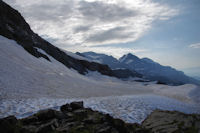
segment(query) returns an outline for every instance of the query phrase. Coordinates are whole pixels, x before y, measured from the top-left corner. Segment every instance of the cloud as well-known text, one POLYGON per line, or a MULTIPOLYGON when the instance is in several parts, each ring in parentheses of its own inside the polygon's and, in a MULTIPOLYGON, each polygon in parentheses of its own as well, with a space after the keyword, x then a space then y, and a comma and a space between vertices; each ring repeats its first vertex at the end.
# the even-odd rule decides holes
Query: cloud
MULTIPOLYGON (((51 41, 54 45, 58 46, 62 46, 62 48, 67 48, 64 46, 84 47, 92 47, 101 45, 114 44, 121 44, 129 42, 133 42, 137 40, 143 36, 152 26, 153 22, 158 20, 165 21, 178 14, 179 13, 178 9, 175 9, 167 5, 162 4, 151 0, 61 0, 57 1, 53 0, 48 0, 48 2, 43 0, 36 0, 27 2, 27 0, 9 0, 5 2, 7 2, 12 6, 21 12, 30 25, 33 30, 40 35, 51 41)), ((103 49, 101 46, 99 49, 103 49)), ((128 49, 123 51, 129 51, 128 49)))
POLYGON ((89 36, 90 37, 86 39, 86 42, 97 43, 102 44, 100 43, 104 42, 104 44, 115 43, 121 42, 119 41, 122 40, 125 38, 129 38, 131 35, 131 33, 127 34, 124 34, 124 30, 126 30, 126 28, 122 27, 116 27, 114 28, 100 32, 101 33, 96 33, 89 36))
POLYGON ((194 44, 190 44, 189 47, 192 48, 196 48, 194 49, 200 48, 200 43, 196 43, 194 44))
POLYGON ((116 4, 109 4, 104 2, 96 1, 93 2, 81 1, 79 4, 80 7, 78 9, 82 15, 90 21, 94 21, 109 22, 118 21, 124 19, 130 18, 136 16, 138 14, 136 10, 132 9, 129 9, 116 4))
POLYGON ((75 33, 82 32, 90 30, 90 27, 92 26, 88 25, 86 26, 79 26, 74 28, 74 31, 75 33))

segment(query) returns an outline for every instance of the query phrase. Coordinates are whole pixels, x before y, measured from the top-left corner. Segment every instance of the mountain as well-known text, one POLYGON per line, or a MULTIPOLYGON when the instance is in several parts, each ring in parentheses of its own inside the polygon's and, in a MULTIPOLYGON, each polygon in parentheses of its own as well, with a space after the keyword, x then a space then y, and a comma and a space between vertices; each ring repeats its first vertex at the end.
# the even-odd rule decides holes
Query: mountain
POLYGON ((92 61, 97 62, 99 63, 108 65, 114 72, 119 73, 115 75, 122 75, 120 76, 124 75, 123 77, 128 77, 125 75, 129 74, 130 74, 132 78, 134 76, 136 77, 140 77, 141 79, 142 75, 137 72, 133 70, 130 71, 127 67, 126 69, 126 65, 122 63, 118 60, 112 56, 104 55, 106 54, 101 54, 93 52, 87 52, 81 53, 77 52, 76 54, 86 58, 92 61))
POLYGON ((95 61, 102 64, 107 64, 113 69, 124 68, 124 65, 120 63, 117 59, 112 56, 104 55, 106 54, 101 54, 93 52, 90 52, 78 53, 79 52, 75 53, 81 56, 85 57, 93 61, 95 61))
POLYGON ((124 76, 119 75, 120 72, 117 72, 110 69, 107 65, 103 65, 99 63, 95 62, 91 62, 86 60, 78 59, 71 56, 71 54, 68 54, 64 51, 54 46, 33 32, 30 27, 26 22, 19 12, 8 5, 2 1, 0 1, 0 19, 1 17, 0 26, 0 35, 1 35, 9 39, 15 40, 18 44, 22 46, 27 52, 36 57, 39 58, 41 57, 49 61, 51 60, 44 54, 37 49, 39 49, 43 50, 45 52, 56 60, 60 62, 66 66, 66 67, 75 69, 76 70, 81 74, 86 74, 90 71, 97 71, 102 74, 104 75, 111 76, 119 78, 127 78, 133 76, 133 73, 128 75, 124 76))
POLYGON ((139 73, 143 74, 146 78, 153 80, 158 80, 161 82, 168 83, 168 84, 172 83, 176 85, 176 84, 193 83, 198 83, 198 81, 197 81, 192 78, 187 76, 181 71, 179 71, 169 66, 163 66, 158 63, 157 63, 152 60, 148 58, 143 58, 141 59, 136 56, 129 53, 129 54, 122 56, 119 60, 122 64, 126 64, 127 66, 130 70, 134 70, 138 72, 139 73))
POLYGON ((140 73, 141 74, 146 78, 152 80, 156 80, 162 83, 177 85, 188 83, 192 83, 199 84, 199 81, 187 76, 181 71, 179 71, 169 66, 163 66, 156 62, 148 58, 144 58, 140 59, 140 58, 130 53, 127 54, 123 56, 118 60, 115 58, 114 57, 103 54, 100 54, 92 52, 84 52, 86 53, 82 53, 78 54, 81 55, 91 60, 102 63, 102 64, 106 64, 113 69, 119 68, 123 69, 128 69, 134 72, 140 73))

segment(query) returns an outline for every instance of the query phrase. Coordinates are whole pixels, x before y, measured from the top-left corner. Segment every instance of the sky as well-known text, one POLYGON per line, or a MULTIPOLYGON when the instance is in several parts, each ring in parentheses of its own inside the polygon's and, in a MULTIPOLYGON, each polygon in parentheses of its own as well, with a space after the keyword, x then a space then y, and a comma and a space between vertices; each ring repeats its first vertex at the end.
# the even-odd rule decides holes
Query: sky
POLYGON ((33 31, 37 33, 41 36, 46 39, 54 45, 66 50, 74 52, 80 52, 91 51, 108 54, 118 58, 125 54, 130 53, 140 57, 148 57, 163 65, 171 66, 180 70, 185 70, 194 68, 200 71, 200 9, 200 0, 44 0, 36 0, 32 1, 22 0, 3 0, 19 11, 30 25, 33 31))

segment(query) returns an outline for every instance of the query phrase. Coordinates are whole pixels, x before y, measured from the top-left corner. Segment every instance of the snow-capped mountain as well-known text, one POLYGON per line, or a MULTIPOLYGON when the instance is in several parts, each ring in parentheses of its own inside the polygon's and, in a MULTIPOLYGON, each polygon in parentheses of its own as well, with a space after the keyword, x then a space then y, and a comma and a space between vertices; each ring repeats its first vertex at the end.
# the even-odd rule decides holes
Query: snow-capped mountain
POLYGON ((133 70, 130 71, 126 66, 126 64, 122 63, 118 60, 112 56, 107 55, 103 54, 101 54, 93 52, 87 52, 81 53, 77 52, 76 54, 86 58, 95 62, 97 62, 103 64, 107 64, 112 70, 120 75, 124 75, 123 77, 127 77, 126 74, 127 75, 131 74, 132 76, 133 78, 133 76, 138 77, 142 77, 142 74, 140 74, 137 72, 133 70))
POLYGON ((81 55, 91 60, 96 61, 101 63, 106 64, 113 69, 118 68, 122 68, 131 70, 131 71, 139 73, 145 76, 145 78, 152 80, 157 80, 160 82, 164 83, 177 85, 187 83, 192 83, 199 84, 199 81, 187 76, 181 71, 179 71, 169 66, 163 66, 156 62, 148 58, 144 58, 140 59, 140 58, 130 53, 123 56, 118 60, 115 58, 114 57, 103 54, 99 54, 92 52, 86 52, 84 53, 78 54, 81 55))
POLYGON ((84 57, 84 56, 89 59, 93 61, 100 62, 98 63, 105 64, 109 64, 109 65, 112 69, 123 68, 124 68, 124 65, 120 63, 117 59, 112 56, 107 55, 103 54, 101 54, 93 52, 89 52, 79 53, 77 51, 76 55, 77 54, 84 57))
POLYGON ((143 74, 145 76, 149 79, 154 80, 158 80, 165 83, 181 84, 188 83, 199 83, 195 80, 187 76, 181 71, 179 71, 169 66, 163 66, 158 63, 154 62, 154 61, 148 58, 143 58, 141 59, 136 56, 129 53, 130 54, 125 55, 118 60, 123 64, 126 64, 127 66, 130 70, 134 70, 138 72, 139 73, 143 74))

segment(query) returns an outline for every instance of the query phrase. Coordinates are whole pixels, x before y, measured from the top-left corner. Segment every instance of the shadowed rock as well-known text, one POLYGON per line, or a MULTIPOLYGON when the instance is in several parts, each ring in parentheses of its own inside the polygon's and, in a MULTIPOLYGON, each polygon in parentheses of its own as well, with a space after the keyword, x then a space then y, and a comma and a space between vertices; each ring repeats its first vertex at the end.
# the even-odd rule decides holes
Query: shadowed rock
POLYGON ((97 111, 93 111, 92 109, 88 108, 84 108, 83 102, 72 102, 72 103, 61 106, 60 111, 56 111, 51 109, 43 110, 33 115, 26 118, 21 119, 17 119, 13 116, 5 117, 7 118, 0 119, 0 133, 67 133, 126 133, 149 133, 153 132, 158 133, 199 133, 200 129, 200 115, 194 114, 190 114, 192 115, 182 113, 175 111, 166 111, 156 110, 149 115, 142 123, 141 125, 135 123, 135 124, 126 123, 120 119, 116 119, 112 117, 108 114, 104 114, 97 111))
POLYGON ((191 114, 191 115, 175 111, 166 111, 156 110, 152 113, 143 121, 142 126, 143 126, 148 129, 151 129, 153 132, 158 133, 162 132, 163 133, 199 133, 200 131, 200 115, 191 114))
POLYGON ((119 119, 115 119, 111 117, 111 116, 107 114, 103 114, 97 111, 93 111, 92 109, 83 107, 83 102, 73 102, 70 104, 62 105, 60 109, 63 111, 57 111, 50 109, 40 111, 37 113, 33 115, 26 118, 20 119, 17 120, 14 116, 7 117, 2 119, 0 119, 0 132, 3 133, 58 133, 110 133, 141 133, 139 132, 145 133, 149 133, 150 131, 146 129, 139 125, 133 124, 128 124, 119 119))

